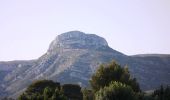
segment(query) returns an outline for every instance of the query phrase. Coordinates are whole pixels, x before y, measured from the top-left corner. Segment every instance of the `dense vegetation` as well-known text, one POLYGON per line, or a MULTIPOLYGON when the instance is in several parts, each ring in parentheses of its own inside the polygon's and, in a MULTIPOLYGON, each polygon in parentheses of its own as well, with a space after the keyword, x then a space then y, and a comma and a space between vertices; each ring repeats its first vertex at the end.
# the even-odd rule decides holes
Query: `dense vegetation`
POLYGON ((58 82, 54 82, 50 80, 38 80, 40 81, 36 81, 31 84, 26 90, 25 92, 18 97, 18 100, 49 100, 47 99, 55 100, 57 99, 66 100, 66 98, 63 93, 63 91, 59 88, 61 88, 59 83, 58 82))
POLYGON ((81 100, 83 99, 83 95, 81 91, 81 87, 79 85, 69 84, 65 84, 61 86, 60 87, 60 83, 51 81, 52 80, 41 80, 39 81, 33 82, 26 90, 25 92, 18 97, 18 100, 69 100, 67 99, 81 100))
MULTIPOLYGON (((24 93, 23 93, 16 99, 21 100, 170 100, 170 88, 169 86, 165 87, 161 86, 160 88, 149 94, 143 93, 140 89, 139 85, 135 78, 131 77, 127 67, 122 67, 114 61, 109 64, 103 65, 102 64, 99 68, 92 76, 90 82, 91 88, 89 89, 85 89, 87 88, 82 89, 79 85, 71 84, 66 84, 62 85, 61 86, 59 82, 54 82, 50 80, 39 80, 34 82, 29 86, 27 88, 24 93)), ((8 100, 7 98, 3 100, 8 100)))
POLYGON ((101 65, 97 71, 93 74, 91 79, 90 82, 94 96, 94 99, 97 100, 138 100, 139 98, 138 94, 142 93, 141 92, 139 85, 136 80, 136 79, 131 77, 127 67, 122 67, 114 61, 109 64, 101 65))
POLYGON ((90 81, 92 89, 96 92, 97 91, 102 88, 104 88, 104 87, 109 85, 112 81, 118 81, 120 82, 128 85, 131 86, 132 89, 136 92, 140 92, 139 84, 137 83, 135 78, 131 78, 130 75, 130 74, 127 67, 122 68, 121 66, 114 61, 109 64, 103 65, 102 64, 96 72, 92 77, 90 81))
POLYGON ((100 90, 96 92, 95 97, 96 100, 135 100, 136 98, 135 94, 132 89, 131 87, 119 82, 114 81, 110 83, 110 85, 100 89, 100 90))

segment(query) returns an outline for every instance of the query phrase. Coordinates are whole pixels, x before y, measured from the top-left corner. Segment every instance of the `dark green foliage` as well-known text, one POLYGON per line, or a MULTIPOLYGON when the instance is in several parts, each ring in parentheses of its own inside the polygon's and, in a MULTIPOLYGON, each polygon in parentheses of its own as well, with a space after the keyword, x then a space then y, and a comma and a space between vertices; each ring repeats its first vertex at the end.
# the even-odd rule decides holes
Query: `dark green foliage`
POLYGON ((149 93, 145 94, 147 93, 141 93, 143 92, 139 93, 136 93, 137 96, 137 100, 155 100, 149 93))
POLYGON ((57 83, 56 81, 56 83, 50 80, 41 80, 37 81, 33 83, 27 88, 25 92, 18 97, 18 100, 66 100, 66 98, 61 91, 60 87, 60 83, 57 83))
POLYGON ((81 91, 81 87, 79 85, 69 84, 65 84, 62 86, 62 90, 65 96, 69 98, 67 99, 81 100, 83 99, 83 95, 81 91))
POLYGON ((100 90, 95 93, 95 100, 136 100, 136 96, 131 87, 126 85, 119 82, 114 82, 116 81, 112 82, 111 83, 110 85, 100 89, 100 90))
POLYGON ((44 89, 48 86, 48 87, 52 89, 52 91, 55 91, 56 88, 60 88, 60 83, 54 82, 51 80, 39 80, 34 82, 26 89, 26 93, 28 94, 33 93, 38 93, 43 94, 44 89))
POLYGON ((52 97, 51 99, 54 100, 67 100, 66 96, 64 96, 63 92, 56 88, 55 92, 52 97))
POLYGON ((155 99, 156 100, 170 100, 170 86, 165 87, 161 86, 159 89, 155 90, 153 94, 152 95, 155 99))
POLYGON ((67 100, 66 96, 64 96, 64 95, 60 90, 56 89, 56 91, 51 91, 51 88, 47 87, 44 89, 44 93, 43 94, 33 93, 31 94, 33 95, 29 95, 24 93, 18 97, 18 100, 67 100))
POLYGON ((53 90, 52 92, 51 88, 47 87, 44 89, 43 97, 44 95, 44 100, 48 100, 48 98, 50 98, 53 94, 53 90))
POLYGON ((44 96, 37 93, 34 94, 33 92, 32 95, 29 95, 24 93, 22 94, 18 97, 18 100, 43 100, 44 97, 42 97, 44 96))
POLYGON ((21 94, 18 98, 18 100, 28 100, 26 95, 25 94, 24 92, 23 94, 21 94))
POLYGON ((99 89, 109 85, 111 81, 118 81, 126 84, 132 87, 132 89, 136 92, 140 92, 139 84, 136 81, 136 79, 132 79, 130 76, 130 74, 127 67, 123 68, 118 64, 114 61, 109 64, 105 65, 101 65, 98 70, 97 70, 95 74, 94 73, 90 81, 91 86, 94 91, 95 92, 99 90, 99 89))
POLYGON ((94 95, 93 91, 85 88, 85 89, 82 90, 83 96, 83 100, 94 100, 94 95))
POLYGON ((81 87, 79 85, 69 84, 64 84, 64 85, 60 87, 60 83, 56 83, 52 81, 48 80, 39 80, 41 81, 37 81, 33 83, 27 88, 25 92, 18 97, 18 100, 66 100, 70 99, 77 100, 83 100, 83 95, 81 91, 81 87))
POLYGON ((138 100, 156 100, 151 96, 143 96, 143 98, 141 99, 138 100))
POLYGON ((142 94, 143 93, 138 94, 138 100, 170 100, 170 87, 168 86, 166 87, 160 86, 160 88, 156 90, 152 93, 142 94))

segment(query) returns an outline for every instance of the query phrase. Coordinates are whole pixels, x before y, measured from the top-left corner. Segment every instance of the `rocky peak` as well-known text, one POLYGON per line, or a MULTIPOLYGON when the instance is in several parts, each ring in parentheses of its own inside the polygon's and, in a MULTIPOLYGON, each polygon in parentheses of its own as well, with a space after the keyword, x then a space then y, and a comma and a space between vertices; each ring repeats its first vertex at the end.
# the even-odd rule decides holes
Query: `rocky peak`
POLYGON ((68 32, 58 35, 55 40, 51 41, 53 42, 51 43, 48 51, 52 51, 57 49, 58 48, 78 48, 76 49, 83 48, 93 48, 91 47, 95 48, 103 46, 108 46, 107 41, 105 39, 94 34, 88 34, 78 31, 72 31, 68 32))

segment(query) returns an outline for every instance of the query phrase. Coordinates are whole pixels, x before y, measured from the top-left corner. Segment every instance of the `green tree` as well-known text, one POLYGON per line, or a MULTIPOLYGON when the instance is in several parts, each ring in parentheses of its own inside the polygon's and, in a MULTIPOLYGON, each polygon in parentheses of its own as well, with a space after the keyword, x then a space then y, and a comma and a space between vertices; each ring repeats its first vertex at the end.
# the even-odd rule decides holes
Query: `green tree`
POLYGON ((54 93, 56 88, 59 88, 60 90, 60 83, 51 81, 52 80, 39 80, 34 82, 29 86, 28 87, 25 92, 18 97, 18 100, 41 100, 45 99, 46 100, 52 97, 53 93, 54 93))
POLYGON ((52 92, 51 88, 47 87, 44 89, 43 97, 44 95, 44 100, 47 100, 52 97, 53 92, 52 92))
POLYGON ((56 88, 60 88, 60 83, 56 82, 54 82, 51 80, 39 80, 34 82, 30 85, 29 85, 25 92, 28 94, 36 93, 43 94, 44 90, 47 86, 53 90, 51 91, 55 91, 56 88))
POLYGON ((100 90, 95 93, 95 100, 136 100, 136 96, 131 87, 126 85, 119 82, 113 81, 110 85, 100 89, 100 90))
POLYGON ((28 100, 28 99, 25 93, 21 94, 18 98, 18 100, 28 100))
POLYGON ((64 96, 63 92, 57 88, 56 89, 52 97, 52 100, 67 100, 66 96, 64 96))
POLYGON ((83 99, 83 95, 81 91, 81 87, 79 85, 71 84, 65 84, 62 86, 62 90, 64 94, 68 99, 81 100, 83 99))
POLYGON ((109 85, 110 83, 110 82, 114 81, 118 81, 128 85, 132 87, 132 89, 136 92, 140 92, 139 84, 137 83, 135 78, 131 78, 130 75, 130 74, 127 67, 122 68, 124 67, 122 67, 114 61, 109 64, 101 65, 100 66, 98 70, 97 70, 95 74, 92 75, 90 82, 92 88, 94 92, 98 91, 99 89, 109 85))
POLYGON ((94 95, 93 91, 85 88, 82 90, 83 96, 83 100, 94 100, 94 95))

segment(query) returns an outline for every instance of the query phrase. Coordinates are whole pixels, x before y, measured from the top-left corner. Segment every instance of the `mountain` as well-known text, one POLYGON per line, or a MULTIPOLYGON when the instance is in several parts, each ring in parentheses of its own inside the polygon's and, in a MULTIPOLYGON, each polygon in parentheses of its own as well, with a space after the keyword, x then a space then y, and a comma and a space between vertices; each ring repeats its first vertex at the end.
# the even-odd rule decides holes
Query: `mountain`
MULTIPOLYGON (((7 81, 9 82, 5 81, 5 79, 9 74, 13 73, 15 73, 17 69, 18 70, 21 70, 17 72, 19 72, 21 73, 22 71, 21 66, 26 69, 34 64, 34 60, 29 60, 31 61, 14 61, 0 62, 0 97, 8 95, 7 94, 7 92, 3 90, 5 90, 7 86, 6 82, 7 83, 9 83, 10 80, 7 81)), ((10 78, 14 78, 15 80, 16 76, 13 74, 14 76, 10 78)))
POLYGON ((145 90, 150 90, 156 88, 160 85, 162 84, 163 85, 170 85, 170 57, 169 55, 161 54, 145 54, 141 55, 142 54, 138 55, 132 56, 133 60, 133 63, 129 64, 130 65, 133 67, 133 66, 137 66, 137 69, 135 69, 138 73, 139 76, 138 79, 142 88, 145 90))
POLYGON ((170 55, 170 54, 139 54, 137 55, 133 55, 133 57, 155 57, 164 58, 168 57, 169 59, 170 55))
POLYGON ((48 51, 42 56, 38 59, 29 61, 7 62, 0 63, 0 70, 5 73, 0 77, 2 81, 1 81, 0 85, 3 90, 0 95, 3 96, 8 95, 16 97, 20 93, 29 85, 32 81, 40 79, 49 79, 54 81, 58 81, 62 83, 70 83, 79 84, 83 87, 89 86, 88 80, 90 79, 91 75, 95 72, 99 65, 103 63, 107 63, 113 60, 115 60, 123 66, 128 65, 130 71, 133 77, 136 77, 139 82, 142 89, 145 90, 149 90, 157 87, 162 84, 170 84, 170 56, 146 56, 148 55, 142 56, 143 55, 128 56, 109 47, 107 42, 105 39, 94 34, 86 34, 82 32, 78 31, 70 31, 57 36, 52 42, 49 47, 48 51))

